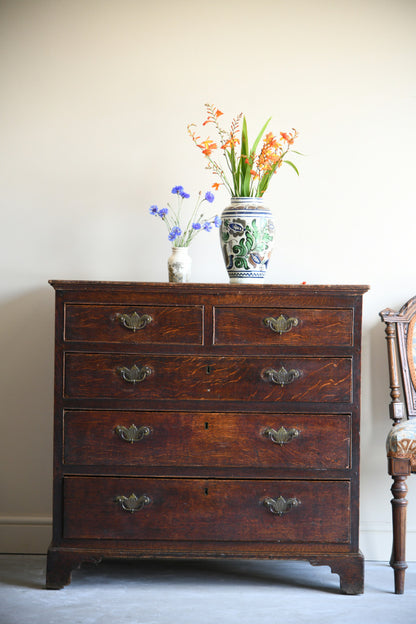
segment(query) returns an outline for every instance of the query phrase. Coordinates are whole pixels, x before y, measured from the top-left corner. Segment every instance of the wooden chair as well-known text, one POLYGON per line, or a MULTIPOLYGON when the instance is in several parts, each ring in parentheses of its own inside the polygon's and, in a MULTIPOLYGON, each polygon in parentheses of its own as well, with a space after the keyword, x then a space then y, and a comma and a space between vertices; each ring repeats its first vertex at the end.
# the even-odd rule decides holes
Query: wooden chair
POLYGON ((406 482, 407 476, 416 471, 416 295, 406 303, 397 313, 390 309, 383 310, 380 315, 386 326, 386 336, 388 352, 390 383, 390 416, 394 423, 388 435, 386 445, 388 461, 388 471, 393 479, 392 492, 393 546, 390 564, 394 570, 395 594, 402 594, 404 590, 405 571, 407 567, 405 556, 406 530, 407 486, 406 482), (401 388, 403 387, 404 403, 401 398, 401 388))

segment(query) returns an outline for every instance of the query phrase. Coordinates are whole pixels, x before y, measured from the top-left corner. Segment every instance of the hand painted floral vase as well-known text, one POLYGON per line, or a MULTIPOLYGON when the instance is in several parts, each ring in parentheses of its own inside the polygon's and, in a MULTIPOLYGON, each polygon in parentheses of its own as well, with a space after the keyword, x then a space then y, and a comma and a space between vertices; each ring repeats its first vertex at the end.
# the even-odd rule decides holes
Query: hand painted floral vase
POLYGON ((235 198, 233 197, 229 206, 225 208, 221 216, 220 236, 222 251, 230 283, 262 283, 265 276, 275 241, 275 230, 273 218, 271 211, 263 205, 263 198, 241 197, 235 198))
POLYGON ((171 254, 168 259, 168 266, 169 282, 184 283, 190 281, 191 275, 192 258, 189 254, 189 247, 177 247, 173 246, 171 254))

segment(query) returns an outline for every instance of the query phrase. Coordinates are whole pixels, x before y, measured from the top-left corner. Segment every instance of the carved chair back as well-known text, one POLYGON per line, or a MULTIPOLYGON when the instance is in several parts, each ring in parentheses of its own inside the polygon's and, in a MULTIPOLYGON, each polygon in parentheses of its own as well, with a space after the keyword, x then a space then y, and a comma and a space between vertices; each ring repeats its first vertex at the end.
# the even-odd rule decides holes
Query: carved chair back
POLYGON ((386 336, 388 347, 390 382, 392 403, 389 414, 395 423, 400 422, 406 415, 403 409, 403 403, 400 399, 400 380, 403 386, 407 415, 410 419, 416 417, 416 295, 406 303, 397 313, 390 309, 383 310, 380 315, 386 325, 386 336))

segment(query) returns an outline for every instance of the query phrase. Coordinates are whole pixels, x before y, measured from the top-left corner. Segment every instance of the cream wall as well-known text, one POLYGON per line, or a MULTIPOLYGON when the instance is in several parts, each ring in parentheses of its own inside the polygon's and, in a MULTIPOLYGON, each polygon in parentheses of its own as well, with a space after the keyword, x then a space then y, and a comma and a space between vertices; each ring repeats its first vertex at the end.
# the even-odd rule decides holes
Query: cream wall
MULTIPOLYGON (((300 133, 298 148, 307 155, 299 161, 300 179, 288 168, 280 170, 266 197, 278 223, 278 243, 267 280, 276 283, 355 283, 372 285, 365 297, 363 351, 361 546, 366 558, 388 560, 390 547, 390 487, 383 446, 388 427, 388 382, 384 333, 377 313, 386 306, 397 308, 416 291, 414 253, 415 200, 416 4, 413 0, 257 0, 256 4, 245 0, 152 0, 1 0, 0 5, 0 198, 1 214, 0 345, 1 385, 0 552, 45 552, 50 538, 52 437, 53 291, 47 284, 49 278, 166 281, 169 246, 162 224, 147 213, 151 203, 165 204, 172 186, 181 183, 192 193, 209 188, 213 181, 186 133, 187 123, 203 121, 203 103, 213 102, 231 117, 244 110, 253 132, 272 114, 272 130, 297 128, 300 133)), ((194 281, 227 282, 216 236, 203 234, 192 247, 194 281)), ((410 483, 408 559, 416 560, 416 484, 410 483)), ((215 201, 220 212, 228 197, 221 190, 215 201)))

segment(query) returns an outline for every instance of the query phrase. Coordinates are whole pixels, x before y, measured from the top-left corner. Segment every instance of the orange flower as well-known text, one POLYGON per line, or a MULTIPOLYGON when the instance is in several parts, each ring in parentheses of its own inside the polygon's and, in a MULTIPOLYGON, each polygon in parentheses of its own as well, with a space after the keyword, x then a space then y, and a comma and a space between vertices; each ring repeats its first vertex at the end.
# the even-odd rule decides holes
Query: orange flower
POLYGON ((217 149, 217 145, 212 141, 208 138, 200 144, 198 144, 198 146, 202 151, 203 155, 210 156, 212 152, 216 149, 217 149))
POLYGON ((233 136, 232 136, 220 147, 223 149, 232 148, 239 144, 240 143, 239 139, 233 136))
POLYGON ((285 141, 290 145, 292 145, 293 144, 295 139, 298 135, 297 131, 293 128, 293 132, 291 133, 280 132, 280 134, 285 141))
POLYGON ((212 183, 212 188, 214 188, 217 192, 220 186, 220 183, 214 183, 213 185, 212 183))
POLYGON ((207 106, 209 113, 207 118, 204 123, 203 121, 203 126, 207 125, 209 123, 215 123, 216 119, 223 114, 220 110, 210 106, 207 106))

